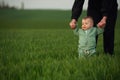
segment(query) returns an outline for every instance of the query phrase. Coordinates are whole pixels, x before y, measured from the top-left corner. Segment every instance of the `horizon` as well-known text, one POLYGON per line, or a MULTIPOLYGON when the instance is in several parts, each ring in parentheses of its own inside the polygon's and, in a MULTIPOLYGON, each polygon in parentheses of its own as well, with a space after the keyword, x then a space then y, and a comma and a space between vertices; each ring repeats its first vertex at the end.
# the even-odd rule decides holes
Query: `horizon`
MULTIPOLYGON (((28 9, 57 9, 60 10, 58 9, 63 10, 68 10, 72 9, 72 8, 74 1, 75 0, 49 0, 51 1, 45 0, 35 0, 37 1, 29 0, 0 0, 0 5, 4 5, 2 4, 7 5, 10 7, 14 7, 18 9, 23 9, 21 8, 28 9)), ((85 2, 83 6, 83 9, 86 10, 87 8, 87 4, 88 0, 85 0, 85 2)), ((118 9, 120 9, 120 0, 116 0, 118 1, 118 9)))
MULTIPOLYGON (((35 0, 37 1, 29 0, 0 0, 0 5, 4 5, 2 4, 9 6, 10 7, 14 7, 18 9, 23 9, 21 8, 28 9, 55 9, 58 10, 56 9, 60 10, 58 9, 63 10, 68 10, 72 9, 72 8, 74 1, 75 0, 49 0, 51 1, 45 0, 35 0)), ((88 0, 86 0, 84 4, 83 9, 87 9, 86 1, 88 0)))

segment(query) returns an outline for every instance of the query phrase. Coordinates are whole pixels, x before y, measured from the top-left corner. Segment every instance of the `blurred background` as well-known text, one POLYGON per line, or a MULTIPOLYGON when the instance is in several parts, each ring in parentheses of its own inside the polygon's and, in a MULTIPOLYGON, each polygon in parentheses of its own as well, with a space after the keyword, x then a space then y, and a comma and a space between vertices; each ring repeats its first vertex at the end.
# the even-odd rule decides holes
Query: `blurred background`
MULTIPOLYGON (((120 80, 120 36, 120 11, 119 9, 118 11, 118 15, 116 23, 115 34, 115 56, 113 56, 105 55, 103 51, 103 36, 101 35, 100 34, 98 42, 99 41, 97 45, 97 53, 101 54, 98 56, 86 59, 79 59, 78 56, 77 48, 78 42, 78 37, 75 36, 69 26, 69 22, 71 21, 71 10, 74 0, 0 0, 0 80, 120 80)), ((89 0, 85 0, 84 6, 83 9, 81 17, 79 19, 79 24, 77 25, 81 25, 81 21, 82 17, 86 16, 87 2, 89 0)), ((118 0, 118 4, 120 9, 120 0, 118 0)))
MULTIPOLYGON (((0 0, 0 7, 3 8, 7 8, 7 7, 19 9, 58 9, 67 10, 71 9, 73 4, 74 0, 0 0)), ((86 9, 87 7, 87 1, 89 0, 85 0, 85 1, 83 9, 86 9)), ((120 0, 118 0, 119 7, 118 7, 120 10, 120 0)))
MULTIPOLYGON (((66 28, 67 25, 68 27, 68 24, 71 18, 71 11, 74 1, 75 0, 0 0, 0 28, 31 28, 56 28, 57 25, 57 28, 66 28)), ((83 10, 84 9, 83 13, 79 19, 81 19, 83 15, 84 17, 86 14, 86 12, 88 0, 85 0, 85 2, 83 6, 83 10)), ((116 0, 118 1, 118 9, 120 9, 120 0, 116 0)))

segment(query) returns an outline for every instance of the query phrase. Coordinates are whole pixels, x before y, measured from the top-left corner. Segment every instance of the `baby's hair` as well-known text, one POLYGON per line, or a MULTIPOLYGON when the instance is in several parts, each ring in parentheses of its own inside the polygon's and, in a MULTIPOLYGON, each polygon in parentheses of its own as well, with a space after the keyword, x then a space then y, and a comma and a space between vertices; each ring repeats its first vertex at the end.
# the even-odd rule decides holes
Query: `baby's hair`
POLYGON ((93 18, 90 16, 85 16, 87 17, 82 18, 86 20, 86 19, 90 19, 94 24, 93 18))

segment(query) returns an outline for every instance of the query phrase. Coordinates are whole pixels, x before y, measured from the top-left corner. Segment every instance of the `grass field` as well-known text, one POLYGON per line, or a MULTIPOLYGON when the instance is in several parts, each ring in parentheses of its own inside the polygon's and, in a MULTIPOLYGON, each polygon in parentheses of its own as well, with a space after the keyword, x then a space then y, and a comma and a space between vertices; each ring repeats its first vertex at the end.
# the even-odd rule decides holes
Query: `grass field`
MULTIPOLYGON (((120 49, 120 40, 119 36, 120 30, 120 22, 119 24, 120 18, 120 10, 118 13, 118 17, 115 30, 115 52, 116 56, 112 57, 103 53, 103 46, 102 35, 99 36, 98 44, 97 47, 97 51, 99 54, 99 56, 93 57, 86 59, 80 59, 79 60, 77 51, 78 39, 73 33, 68 24, 69 24, 71 12, 70 11, 38 10, 0 10, 0 80, 120 80, 120 49)), ((80 19, 79 20, 80 22, 82 17, 86 15, 84 11, 80 19)), ((81 24, 79 21, 79 26, 81 24)))

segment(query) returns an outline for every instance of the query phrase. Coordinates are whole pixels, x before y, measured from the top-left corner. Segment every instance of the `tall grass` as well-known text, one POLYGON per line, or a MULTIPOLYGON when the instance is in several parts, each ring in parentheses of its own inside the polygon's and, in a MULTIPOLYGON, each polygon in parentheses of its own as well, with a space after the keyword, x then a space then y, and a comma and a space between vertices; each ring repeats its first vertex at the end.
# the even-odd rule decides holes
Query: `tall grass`
MULTIPOLYGON (((93 57, 91 57, 87 59, 79 59, 78 56, 77 49, 78 39, 73 33, 69 27, 70 15, 70 11, 58 11, 30 10, 23 11, 15 10, 0 10, 0 80, 119 80, 120 78, 120 62, 119 64, 120 58, 120 49, 119 51, 120 44, 119 31, 120 33, 119 24, 120 17, 118 12, 118 17, 116 26, 115 39, 115 52, 116 56, 112 57, 103 53, 102 35, 100 36, 99 37, 99 41, 97 47, 97 51, 99 54, 99 56, 93 57)), ((83 12, 82 16, 84 16, 86 12, 83 12)))

